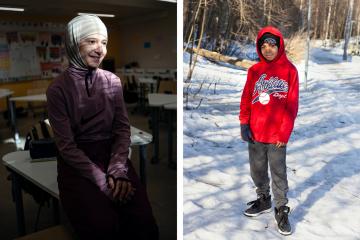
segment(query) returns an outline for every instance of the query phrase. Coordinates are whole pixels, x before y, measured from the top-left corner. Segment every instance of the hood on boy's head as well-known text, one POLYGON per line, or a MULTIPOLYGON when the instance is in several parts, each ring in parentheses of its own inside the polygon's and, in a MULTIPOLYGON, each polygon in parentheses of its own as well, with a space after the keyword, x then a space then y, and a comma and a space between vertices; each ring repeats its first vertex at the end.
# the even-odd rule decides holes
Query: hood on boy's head
POLYGON ((283 37, 280 31, 276 28, 272 26, 268 26, 263 28, 259 31, 259 32, 257 36, 256 43, 256 48, 260 61, 268 61, 262 56, 261 51, 261 46, 264 42, 265 40, 270 38, 274 39, 275 43, 278 47, 278 53, 277 57, 271 62, 277 61, 284 53, 284 42, 283 37))
POLYGON ((88 67, 86 63, 82 59, 79 48, 80 42, 83 39, 93 34, 98 34, 102 35, 106 38, 108 37, 107 33, 107 29, 105 25, 99 17, 95 15, 88 14, 84 15, 81 15, 74 18, 68 23, 65 34, 66 38, 65 45, 67 54, 70 64, 78 68, 83 69, 87 69, 88 67))

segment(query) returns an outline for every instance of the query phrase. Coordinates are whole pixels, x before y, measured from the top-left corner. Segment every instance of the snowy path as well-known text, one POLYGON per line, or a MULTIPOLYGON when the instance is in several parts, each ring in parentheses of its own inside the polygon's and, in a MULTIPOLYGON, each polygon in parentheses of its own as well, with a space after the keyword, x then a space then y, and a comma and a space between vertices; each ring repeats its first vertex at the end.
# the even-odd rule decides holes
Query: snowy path
MULTIPOLYGON (((352 62, 342 63, 339 50, 329 51, 314 49, 312 53, 308 86, 308 90, 300 92, 300 108, 294 131, 288 147, 288 155, 289 205, 292 210, 290 217, 294 232, 290 239, 360 239, 360 58, 353 57, 352 62)), ((276 231, 273 213, 261 215, 255 219, 249 219, 243 216, 242 212, 246 207, 246 203, 256 198, 253 184, 249 172, 247 145, 240 140, 238 116, 240 95, 246 78, 246 72, 218 66, 203 60, 195 72, 194 81, 190 87, 191 92, 197 92, 202 83, 202 88, 195 98, 190 98, 189 108, 195 108, 202 98, 201 107, 191 110, 184 110, 184 239, 280 239, 284 238, 276 231), (216 91, 214 95, 214 82, 219 82, 216 87, 216 91)), ((299 72, 302 77, 302 66, 299 64, 299 72)))

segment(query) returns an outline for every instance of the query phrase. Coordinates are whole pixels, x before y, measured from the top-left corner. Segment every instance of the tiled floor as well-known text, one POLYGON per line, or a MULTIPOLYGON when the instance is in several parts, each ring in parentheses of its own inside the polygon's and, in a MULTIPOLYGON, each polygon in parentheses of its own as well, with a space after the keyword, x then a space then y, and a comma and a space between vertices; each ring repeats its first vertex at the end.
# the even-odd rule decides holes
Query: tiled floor
MULTIPOLYGON (((156 164, 151 164, 150 159, 152 155, 152 150, 153 144, 148 145, 147 152, 148 159, 147 166, 147 188, 151 204, 160 229, 160 239, 167 240, 176 239, 176 170, 168 168, 167 157, 167 125, 161 122, 160 127, 160 162, 156 164)), ((16 226, 15 206, 12 201, 11 190, 11 182, 7 180, 8 173, 4 166, 0 163, 0 240, 14 239, 17 233, 16 226)), ((5 154, 16 150, 16 147, 11 138, 11 133, 3 117, 0 117, 0 138, 2 142, 0 145, 0 154, 1 158, 5 154)), ((23 194, 25 216, 27 232, 33 232, 38 206, 29 194, 23 194)), ((148 124, 150 117, 139 113, 131 114, 131 109, 129 109, 129 117, 131 125, 151 133, 148 124)), ((53 225, 53 217, 51 207, 46 206, 42 208, 39 222, 38 229, 43 229, 53 225)), ((22 138, 25 134, 38 119, 29 116, 25 118, 18 119, 18 126, 22 138)), ((138 149, 135 147, 132 154, 132 161, 136 169, 138 169, 138 149)), ((174 134, 173 146, 173 159, 176 159, 176 134, 174 134)), ((61 217, 61 222, 67 224, 66 216, 62 212, 61 217)))

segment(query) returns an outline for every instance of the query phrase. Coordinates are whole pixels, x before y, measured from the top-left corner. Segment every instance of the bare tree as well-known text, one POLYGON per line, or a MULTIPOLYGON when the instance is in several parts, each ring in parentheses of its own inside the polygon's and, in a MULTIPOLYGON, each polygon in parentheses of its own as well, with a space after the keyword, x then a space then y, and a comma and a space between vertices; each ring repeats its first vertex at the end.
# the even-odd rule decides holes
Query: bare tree
POLYGON ((331 40, 335 39, 335 33, 334 29, 335 23, 335 15, 338 9, 337 7, 338 5, 335 0, 333 7, 333 13, 331 13, 329 29, 329 39, 331 40))
POLYGON ((303 1, 305 0, 300 0, 299 8, 300 14, 300 25, 303 30, 304 27, 304 6, 303 1))
POLYGON ((357 50, 360 51, 360 5, 358 1, 357 7, 357 11, 355 15, 356 17, 357 15, 356 19, 356 23, 355 21, 357 27, 356 34, 357 38, 356 45, 357 50))
POLYGON ((264 0, 263 5, 263 11, 262 24, 265 25, 266 25, 266 8, 267 0, 264 0))
MULTIPOLYGON (((233 43, 244 41, 254 41, 259 30, 266 25, 272 25, 280 29, 286 39, 298 31, 303 30, 306 23, 305 13, 307 12, 307 0, 206 0, 207 9, 204 16, 204 0, 184 0, 184 38, 185 42, 184 51, 188 48, 198 47, 224 54, 233 54, 237 52, 233 50, 233 43), (201 22, 205 16, 205 23, 201 22), (204 25, 203 31, 201 31, 202 25, 204 25), (202 32, 202 36, 200 40, 200 32, 202 32)), ((349 5, 348 1, 332 0, 312 0, 311 35, 312 39, 328 39, 332 42, 344 38, 347 14, 349 5)), ((354 4, 353 14, 355 17, 353 27, 352 35, 360 35, 360 0, 353 0, 354 4)), ((194 58, 191 57, 191 66, 194 58)))
POLYGON ((272 4, 272 0, 269 0, 268 14, 267 17, 267 25, 270 25, 271 23, 271 16, 272 4))
POLYGON ((314 5, 315 9, 314 8, 315 12, 315 17, 314 21, 315 19, 314 28, 314 38, 316 39, 318 35, 318 29, 319 23, 318 25, 319 19, 319 3, 318 1, 314 1, 315 3, 315 7, 314 5))
POLYGON ((344 46, 343 60, 347 60, 347 51, 350 38, 351 34, 351 24, 352 18, 353 6, 354 0, 349 0, 348 12, 347 15, 345 28, 344 33, 344 37, 345 41, 344 46))
MULTIPOLYGON (((186 44, 187 43, 185 48, 184 51, 185 52, 190 42, 195 26, 195 24, 197 20, 198 15, 200 11, 201 4, 201 0, 200 0, 198 4, 198 6, 195 14, 192 20, 191 25, 189 25, 190 27, 190 32, 188 36, 187 40, 186 44)), ((195 39, 194 40, 195 42, 195 39)))
MULTIPOLYGON (((200 48, 204 31, 204 29, 206 18, 207 4, 207 0, 202 0, 204 1, 203 12, 203 17, 201 27, 199 41, 198 39, 197 52, 200 48)), ((195 53, 195 58, 193 63, 189 70, 186 81, 184 82, 190 82, 192 74, 196 65, 198 55, 199 54, 195 53)))
POLYGON ((329 8, 327 16, 326 26, 325 35, 325 40, 328 39, 329 35, 330 19, 332 11, 332 7, 333 7, 334 0, 330 0, 329 8))

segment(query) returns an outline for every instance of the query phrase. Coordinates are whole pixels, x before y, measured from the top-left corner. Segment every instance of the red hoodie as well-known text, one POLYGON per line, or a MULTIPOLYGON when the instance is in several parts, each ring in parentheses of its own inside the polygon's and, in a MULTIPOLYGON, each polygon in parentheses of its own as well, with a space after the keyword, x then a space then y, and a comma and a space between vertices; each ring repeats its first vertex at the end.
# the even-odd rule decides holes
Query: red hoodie
POLYGON ((280 31, 272 26, 268 26, 260 30, 256 42, 257 51, 260 58, 260 62, 254 65, 248 70, 247 79, 241 98, 239 119, 241 124, 249 124, 254 140, 259 142, 268 143, 275 143, 278 141, 287 143, 290 137, 294 124, 298 109, 298 100, 299 88, 298 73, 296 67, 287 59, 284 47, 284 42, 283 37, 280 31), (262 56, 260 48, 258 45, 259 39, 267 32, 272 33, 280 38, 280 46, 278 50, 278 54, 274 60, 268 61, 262 56))

